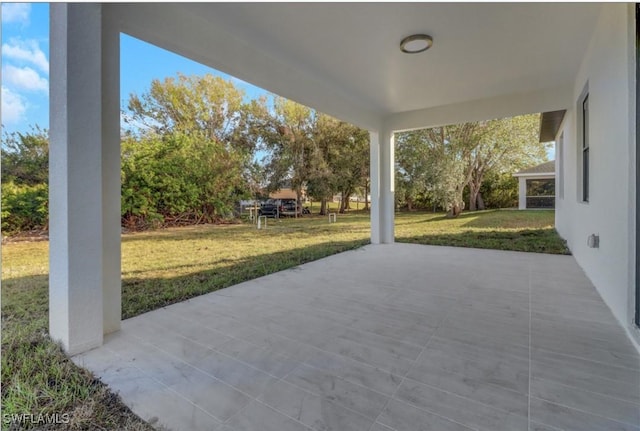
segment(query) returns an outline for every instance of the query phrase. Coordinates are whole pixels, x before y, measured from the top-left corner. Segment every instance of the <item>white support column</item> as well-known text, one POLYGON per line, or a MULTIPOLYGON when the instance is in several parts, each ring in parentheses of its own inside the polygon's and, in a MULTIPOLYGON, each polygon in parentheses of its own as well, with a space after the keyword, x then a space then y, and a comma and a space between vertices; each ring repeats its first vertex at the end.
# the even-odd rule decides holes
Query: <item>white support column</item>
POLYGON ((119 125, 118 90, 119 72, 118 55, 119 35, 111 30, 103 32, 103 6, 96 4, 51 4, 50 101, 50 272, 49 302, 50 330, 52 338, 61 341, 70 355, 101 345, 104 332, 118 329, 120 317, 120 258, 119 125), (111 60, 103 63, 103 57, 111 60))
POLYGON ((371 210, 371 242, 375 244, 380 243, 394 243, 394 209, 395 205, 394 194, 394 182, 395 168, 393 132, 382 129, 376 132, 370 132, 370 140, 371 210))
POLYGON ((380 154, 379 133, 370 131, 370 196, 371 194, 370 204, 371 244, 379 244, 381 240, 380 198, 380 154))
POLYGON ((121 181, 120 118, 120 31, 110 16, 108 6, 102 6, 102 196, 103 222, 102 226, 103 234, 103 276, 102 281, 103 303, 103 333, 107 334, 120 329, 121 314, 121 181))
POLYGON ((527 196, 525 195, 527 194, 526 179, 525 177, 518 177, 519 183, 519 210, 523 210, 527 208, 526 201, 527 196))

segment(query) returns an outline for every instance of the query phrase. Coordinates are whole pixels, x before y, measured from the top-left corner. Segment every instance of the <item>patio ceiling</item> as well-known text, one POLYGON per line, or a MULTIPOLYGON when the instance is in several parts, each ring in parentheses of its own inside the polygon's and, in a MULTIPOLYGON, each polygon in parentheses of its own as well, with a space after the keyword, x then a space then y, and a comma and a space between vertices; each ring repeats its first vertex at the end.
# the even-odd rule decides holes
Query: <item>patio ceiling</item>
POLYGON ((369 126, 393 114, 517 94, 533 93, 571 87, 589 42, 601 4, 555 4, 541 3, 519 4, 443 4, 439 3, 379 4, 266 4, 244 3, 203 4, 113 5, 126 32, 184 55, 284 96, 364 126, 369 126), (434 37, 434 45, 429 51, 416 55, 403 54, 398 47, 402 38, 413 33, 427 33, 434 37))

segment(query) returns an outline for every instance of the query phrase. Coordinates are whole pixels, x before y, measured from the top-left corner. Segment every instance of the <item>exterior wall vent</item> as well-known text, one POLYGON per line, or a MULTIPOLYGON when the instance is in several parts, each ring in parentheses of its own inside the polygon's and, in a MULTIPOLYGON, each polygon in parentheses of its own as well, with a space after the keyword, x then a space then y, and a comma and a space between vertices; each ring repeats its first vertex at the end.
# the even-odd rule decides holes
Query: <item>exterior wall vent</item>
POLYGON ((599 248, 599 235, 595 234, 592 234, 588 236, 587 243, 588 247, 593 248, 599 248))

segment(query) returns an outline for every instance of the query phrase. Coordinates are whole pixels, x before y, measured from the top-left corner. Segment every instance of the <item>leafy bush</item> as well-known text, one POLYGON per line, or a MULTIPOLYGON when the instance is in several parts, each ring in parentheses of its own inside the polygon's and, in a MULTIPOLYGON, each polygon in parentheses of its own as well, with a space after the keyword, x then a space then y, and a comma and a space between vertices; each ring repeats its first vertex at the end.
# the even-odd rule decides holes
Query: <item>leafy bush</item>
POLYGON ((123 225, 129 228, 139 229, 169 224, 184 224, 202 221, 207 222, 214 222, 230 213, 238 200, 247 196, 247 189, 242 170, 244 164, 243 155, 214 140, 177 134, 162 137, 149 136, 138 139, 125 139, 122 144, 122 183, 121 210, 123 225))
POLYGON ((480 190, 487 208, 512 208, 518 206, 518 179, 509 172, 505 173, 492 173, 488 174, 486 179, 483 183, 480 190))
POLYGON ((26 185, 18 185, 11 181, 2 185, 2 228, 3 232, 10 232, 23 231, 46 228, 48 224, 48 184, 26 185))
POLYGON ((32 126, 31 131, 26 133, 15 132, 10 134, 5 133, 2 138, 1 161, 1 175, 3 184, 11 181, 17 184, 36 185, 46 183, 48 178, 49 142, 48 131, 37 126, 32 126))

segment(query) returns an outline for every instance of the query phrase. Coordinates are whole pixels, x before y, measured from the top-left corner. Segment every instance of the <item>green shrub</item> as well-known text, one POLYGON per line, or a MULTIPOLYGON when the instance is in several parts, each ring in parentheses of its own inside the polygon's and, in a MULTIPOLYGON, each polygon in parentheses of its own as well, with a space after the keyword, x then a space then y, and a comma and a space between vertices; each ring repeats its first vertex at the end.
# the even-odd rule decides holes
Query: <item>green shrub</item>
POLYGON ((2 228, 3 232, 12 232, 46 228, 48 224, 48 184, 26 185, 16 185, 13 181, 2 184, 1 202, 2 206, 2 228))

